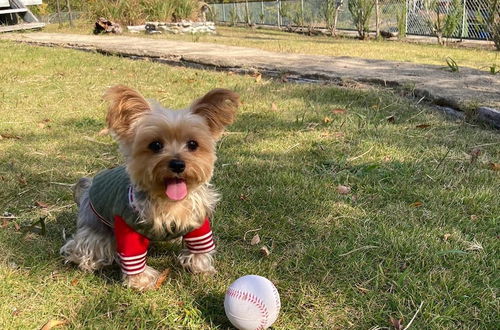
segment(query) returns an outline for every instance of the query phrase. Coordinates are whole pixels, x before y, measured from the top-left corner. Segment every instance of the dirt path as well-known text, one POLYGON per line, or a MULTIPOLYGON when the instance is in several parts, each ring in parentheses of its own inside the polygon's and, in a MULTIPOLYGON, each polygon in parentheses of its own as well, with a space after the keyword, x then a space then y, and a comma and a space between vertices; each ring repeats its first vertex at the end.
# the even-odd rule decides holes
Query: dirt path
POLYGON ((460 68, 459 72, 451 72, 440 66, 346 57, 335 57, 312 55, 277 53, 256 49, 205 43, 197 43, 123 36, 102 36, 47 33, 25 33, 23 34, 1 34, 0 38, 33 44, 95 50, 100 52, 128 56, 153 58, 170 63, 217 68, 239 71, 249 71, 256 70, 266 74, 275 75, 290 74, 299 79, 312 79, 327 80, 339 83, 359 82, 403 88, 436 104, 459 110, 477 110, 479 116, 500 126, 500 75, 492 75, 486 72, 468 68, 460 68))

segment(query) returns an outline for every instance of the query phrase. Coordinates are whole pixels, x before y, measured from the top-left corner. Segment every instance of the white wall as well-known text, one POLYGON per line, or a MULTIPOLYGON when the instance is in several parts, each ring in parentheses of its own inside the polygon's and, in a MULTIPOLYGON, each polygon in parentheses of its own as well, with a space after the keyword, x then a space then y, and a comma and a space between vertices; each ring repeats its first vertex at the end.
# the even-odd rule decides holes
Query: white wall
MULTIPOLYGON (((20 1, 26 5, 40 5, 42 2, 42 0, 22 0, 20 1)), ((0 7, 10 7, 9 0, 0 0, 0 7)))

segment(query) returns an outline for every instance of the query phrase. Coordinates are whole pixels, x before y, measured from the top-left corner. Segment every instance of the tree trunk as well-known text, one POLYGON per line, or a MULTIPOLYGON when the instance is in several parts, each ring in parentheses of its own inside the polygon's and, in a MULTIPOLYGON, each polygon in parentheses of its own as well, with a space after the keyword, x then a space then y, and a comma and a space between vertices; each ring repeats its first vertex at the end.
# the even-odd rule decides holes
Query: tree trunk
POLYGON ((379 0, 375 0, 376 18, 376 37, 377 39, 380 35, 380 23, 379 6, 379 0))

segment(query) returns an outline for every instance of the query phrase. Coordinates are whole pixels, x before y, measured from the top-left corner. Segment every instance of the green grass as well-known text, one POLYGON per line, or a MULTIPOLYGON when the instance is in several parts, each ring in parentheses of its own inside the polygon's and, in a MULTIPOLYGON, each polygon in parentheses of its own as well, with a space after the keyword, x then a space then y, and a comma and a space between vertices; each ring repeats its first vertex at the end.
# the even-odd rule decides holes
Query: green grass
MULTIPOLYGON (((428 44, 420 44, 398 41, 379 41, 375 40, 363 41, 351 38, 334 38, 323 36, 307 36, 279 31, 218 26, 216 35, 179 35, 167 34, 159 35, 129 34, 134 36, 195 42, 208 42, 236 46, 249 47, 278 52, 298 53, 333 56, 347 56, 364 58, 439 65, 447 67, 446 58, 453 58, 460 67, 469 67, 487 71, 494 65, 500 65, 500 59, 497 52, 493 50, 468 48, 453 46, 444 46, 428 44)), ((66 26, 60 29, 57 24, 49 25, 45 30, 51 32, 82 33, 91 34, 92 24, 80 21, 77 26, 71 29, 66 26)))
POLYGON ((138 328, 226 328, 230 326, 224 315, 223 296, 228 285, 238 277, 252 273, 270 278, 280 291, 283 307, 275 329, 336 328, 361 328, 390 327, 390 317, 408 323, 422 302, 422 307, 411 327, 415 329, 495 328, 498 320, 499 172, 491 169, 489 163, 500 163, 499 133, 473 125, 446 120, 432 109, 386 91, 349 89, 325 85, 287 84, 243 76, 181 68, 63 49, 31 47, 0 41, 0 164, 0 215, 8 211, 18 218, 0 222, 0 328, 39 328, 50 319, 67 320, 69 328, 119 329, 138 328), (219 145, 214 182, 223 195, 212 223, 218 240, 217 275, 213 277, 193 276, 183 272, 175 262, 175 253, 161 244, 155 245, 148 262, 157 269, 172 268, 170 280, 157 291, 140 294, 121 286, 119 270, 113 267, 94 274, 86 274, 61 262, 57 252, 63 242, 62 235, 74 233, 75 210, 68 187, 56 183, 74 183, 78 178, 122 162, 112 138, 97 134, 104 126, 105 103, 99 98, 106 87, 118 83, 127 84, 173 108, 183 107, 215 86, 238 90, 243 100, 238 119, 219 145), (268 258, 260 257, 258 247, 242 240, 246 231, 258 229, 259 236, 272 252, 268 258), (48 234, 40 235, 30 225, 44 218, 48 234), (471 163, 469 152, 477 146, 481 151, 477 161, 471 163), (351 193, 342 195, 337 192, 338 184, 351 187, 351 193), (47 208, 36 207, 38 202, 49 204, 47 208))

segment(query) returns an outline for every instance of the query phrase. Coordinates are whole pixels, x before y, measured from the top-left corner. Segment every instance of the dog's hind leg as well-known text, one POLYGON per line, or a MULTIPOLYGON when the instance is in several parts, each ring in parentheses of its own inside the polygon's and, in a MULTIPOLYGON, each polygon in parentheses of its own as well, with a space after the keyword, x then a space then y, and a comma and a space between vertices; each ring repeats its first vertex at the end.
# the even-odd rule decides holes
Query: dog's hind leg
POLYGON ((66 262, 72 262, 79 266, 80 269, 87 271, 93 271, 111 264, 115 261, 115 256, 116 246, 114 236, 112 229, 99 220, 92 210, 89 202, 88 191, 91 184, 91 179, 87 178, 83 178, 73 187, 75 202, 80 206, 77 223, 77 231, 73 237, 68 240, 60 250, 60 252, 66 262))

